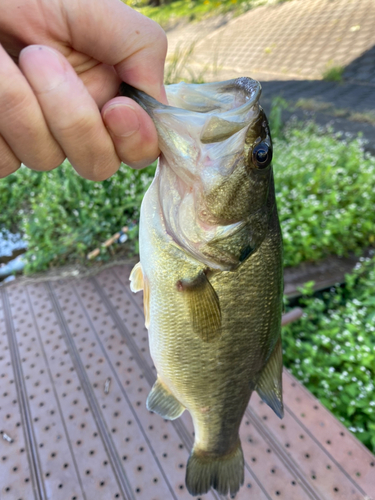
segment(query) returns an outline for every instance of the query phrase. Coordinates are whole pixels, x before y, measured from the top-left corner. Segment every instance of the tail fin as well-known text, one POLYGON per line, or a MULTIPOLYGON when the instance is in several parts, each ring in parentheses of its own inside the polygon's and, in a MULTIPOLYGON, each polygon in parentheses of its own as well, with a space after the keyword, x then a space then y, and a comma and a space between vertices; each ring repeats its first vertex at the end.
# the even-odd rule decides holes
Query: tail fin
POLYGON ((240 440, 235 450, 230 454, 217 457, 212 457, 206 456, 193 449, 187 464, 186 477, 186 485, 188 490, 191 495, 200 495, 206 493, 212 486, 220 495, 235 495, 243 484, 244 480, 244 460, 240 440))

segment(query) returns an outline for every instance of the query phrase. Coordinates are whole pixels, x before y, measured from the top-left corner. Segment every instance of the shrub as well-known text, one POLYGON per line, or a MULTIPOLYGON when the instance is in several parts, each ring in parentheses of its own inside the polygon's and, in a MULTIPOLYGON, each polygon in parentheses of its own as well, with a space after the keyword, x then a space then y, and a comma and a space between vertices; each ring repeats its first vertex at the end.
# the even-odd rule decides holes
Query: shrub
POLYGON ((294 266, 303 261, 311 261, 320 259, 330 254, 342 256, 351 251, 360 254, 363 248, 373 245, 375 241, 375 219, 372 214, 375 201, 375 158, 364 153, 360 139, 352 140, 320 131, 313 123, 302 128, 294 126, 284 130, 285 139, 274 139, 274 165, 277 199, 284 242, 285 266, 294 266))
POLYGON ((305 307, 303 316, 300 320, 285 327, 283 331, 284 364, 321 402, 371 450, 375 452, 375 403, 374 399, 375 361, 375 258, 363 260, 355 271, 347 276, 346 287, 333 288, 319 297, 313 297, 306 294, 301 301, 305 307))
POLYGON ((129 238, 133 243, 132 250, 137 251, 138 222, 140 205, 145 191, 153 178, 155 164, 141 171, 131 169, 125 165, 121 166, 118 172, 108 180, 101 182, 93 182, 81 178, 66 160, 59 168, 44 174, 33 172, 23 166, 18 172, 1 181, 0 197, 1 203, 5 208, 1 215, 4 228, 10 229, 18 223, 28 245, 26 272, 39 271, 48 267, 74 261, 84 261, 87 253, 125 225, 129 225, 133 228, 129 233, 129 238))
POLYGON ((209 16, 216 16, 232 11, 235 15, 239 15, 254 7, 266 4, 273 4, 281 2, 286 0, 192 0, 188 1, 184 0, 177 0, 161 2, 161 5, 156 6, 147 0, 122 0, 123 2, 159 23, 164 27, 168 27, 171 23, 175 23, 181 20, 196 21, 200 20, 209 16))
MULTIPOLYGON (((375 241, 375 220, 373 216, 373 208, 375 204, 375 158, 364 153, 360 140, 341 140, 337 137, 318 130, 315 125, 302 128, 298 126, 289 127, 274 142, 274 165, 277 199, 284 240, 284 262, 286 266, 294 266, 304 261, 314 261, 331 254, 344 255, 351 251, 361 253, 363 248, 373 245, 375 241)), ((45 269, 50 266, 84 259, 85 255, 125 225, 134 225, 130 235, 133 245, 129 250, 136 251, 136 240, 141 199, 153 176, 155 165, 138 172, 122 165, 118 173, 103 183, 84 180, 77 175, 67 161, 62 166, 48 173, 37 173, 24 168, 0 181, 0 203, 2 207, 0 222, 2 228, 24 234, 28 244, 28 261, 27 272, 45 269)))

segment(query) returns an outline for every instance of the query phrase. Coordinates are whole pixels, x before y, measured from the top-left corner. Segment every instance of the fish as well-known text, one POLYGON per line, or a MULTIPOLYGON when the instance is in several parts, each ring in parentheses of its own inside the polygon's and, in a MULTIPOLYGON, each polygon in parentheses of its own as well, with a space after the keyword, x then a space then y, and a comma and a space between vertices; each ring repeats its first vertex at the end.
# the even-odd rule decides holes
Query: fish
POLYGON ((157 371, 157 378, 147 398, 146 407, 166 419, 175 420, 187 409, 194 423, 195 440, 186 466, 186 487, 191 495, 202 495, 212 488, 222 495, 236 495, 244 481, 244 459, 239 434, 241 421, 254 390, 281 419, 283 415, 281 322, 283 289, 282 238, 277 211, 272 163, 273 150, 270 130, 266 115, 260 104, 261 85, 254 79, 243 77, 232 80, 201 84, 180 83, 167 86, 168 105, 162 104, 146 94, 124 83, 120 86, 120 95, 131 97, 146 110, 156 126, 161 153, 154 179, 144 197, 141 208, 139 236, 140 260, 130 274, 132 292, 143 290, 145 321, 149 336, 150 353, 157 371))

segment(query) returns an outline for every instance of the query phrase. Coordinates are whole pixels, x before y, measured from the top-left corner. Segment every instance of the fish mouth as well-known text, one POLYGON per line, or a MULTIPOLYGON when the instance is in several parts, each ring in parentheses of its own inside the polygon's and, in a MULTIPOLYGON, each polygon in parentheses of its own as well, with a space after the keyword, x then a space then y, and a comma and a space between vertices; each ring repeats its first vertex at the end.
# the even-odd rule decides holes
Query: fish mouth
POLYGON ((214 200, 207 201, 211 193, 218 193, 217 197, 224 201, 232 198, 225 195, 230 176, 238 170, 240 177, 247 159, 246 141, 258 132, 261 109, 259 103, 262 88, 258 82, 249 78, 238 79, 215 83, 199 84, 187 84, 183 82, 165 88, 170 105, 162 104, 146 94, 125 84, 121 84, 120 93, 135 100, 151 117, 156 127, 161 151, 154 187, 158 192, 157 199, 160 206, 166 232, 180 248, 212 269, 231 270, 238 264, 238 259, 225 250, 218 249, 221 241, 242 240, 245 221, 232 214, 229 218, 213 215, 208 205, 215 205, 214 200), (254 126, 256 132, 252 133, 254 126))
MULTIPOLYGON (((167 86, 166 89, 169 106, 165 105, 143 92, 132 87, 126 83, 122 83, 119 91, 120 95, 129 97, 136 101, 149 115, 153 120, 158 132, 160 143, 160 147, 163 153, 163 143, 168 143, 169 149, 176 141, 170 140, 171 121, 173 121, 174 130, 183 134, 185 129, 189 134, 194 127, 196 138, 203 144, 209 144, 224 141, 250 124, 257 114, 256 109, 261 93, 261 86, 259 82, 247 77, 243 77, 221 82, 201 84, 187 84, 183 82, 167 86)), ((174 152, 181 149, 181 141, 177 141, 179 147, 174 152)))

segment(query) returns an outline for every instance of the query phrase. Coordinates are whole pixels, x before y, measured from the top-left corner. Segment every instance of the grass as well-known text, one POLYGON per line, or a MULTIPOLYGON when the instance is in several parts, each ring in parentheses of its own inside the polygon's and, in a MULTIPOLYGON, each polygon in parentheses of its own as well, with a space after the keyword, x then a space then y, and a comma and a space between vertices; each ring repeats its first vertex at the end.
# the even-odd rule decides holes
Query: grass
POLYGON ((239 15, 255 7, 266 4, 272 4, 281 3, 287 0, 216 0, 173 0, 163 2, 161 6, 149 6, 147 0, 123 0, 126 4, 159 23, 165 28, 167 28, 180 21, 197 21, 212 16, 225 14, 229 12, 235 15, 239 15))
MULTIPOLYGON (((164 77, 165 84, 170 84, 177 83, 181 81, 184 81, 188 83, 203 83, 207 75, 207 71, 211 69, 208 64, 205 68, 194 67, 194 58, 193 58, 196 42, 192 42, 184 45, 178 45, 174 53, 166 59, 166 63, 164 77)), ((215 68, 213 64, 213 71, 215 74, 215 68)))
POLYGON ((305 99, 303 98, 299 98, 295 104, 295 108, 303 109, 307 111, 322 112, 328 111, 332 111, 333 109, 333 104, 319 101, 315 100, 317 99, 309 98, 305 99))
POLYGON ((323 80, 335 82, 342 82, 343 80, 343 73, 345 68, 343 66, 337 65, 333 65, 332 63, 328 63, 326 70, 323 73, 322 78, 323 76, 323 80))
MULTIPOLYGON (((129 240, 125 245, 128 256, 137 253, 138 224, 140 204, 144 193, 153 178, 156 163, 141 171, 131 169, 125 165, 121 166, 118 172, 108 180, 101 182, 92 182, 80 177, 66 160, 59 168, 46 173, 35 172, 23 167, 13 174, 0 181, 0 206, 5 207, 0 214, 0 226, 3 230, 20 231, 28 245, 26 273, 30 273, 69 263, 86 263, 86 254, 95 248, 126 224, 129 228, 129 240)), ((102 251, 99 260, 108 260, 112 255, 107 251, 102 251)))
POLYGON ((371 111, 367 112, 354 112, 350 114, 350 119, 353 121, 363 122, 368 123, 372 125, 375 125, 375 112, 371 111))

